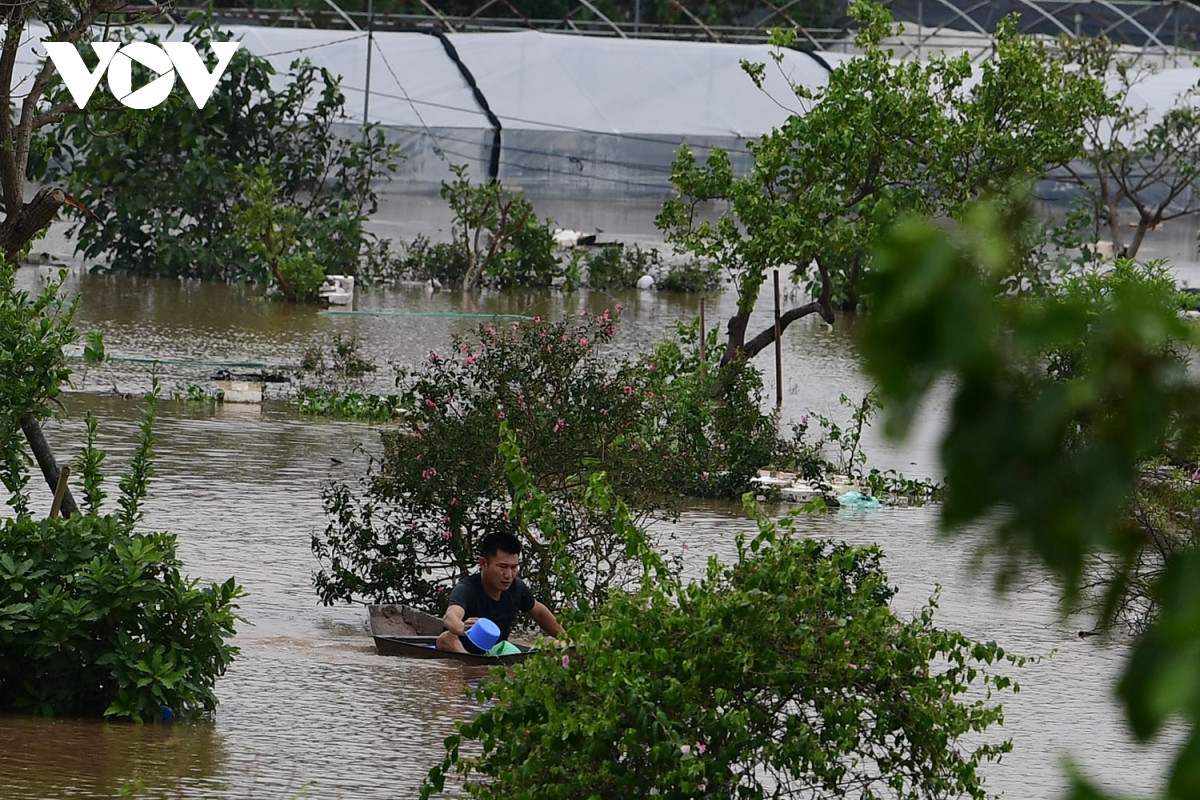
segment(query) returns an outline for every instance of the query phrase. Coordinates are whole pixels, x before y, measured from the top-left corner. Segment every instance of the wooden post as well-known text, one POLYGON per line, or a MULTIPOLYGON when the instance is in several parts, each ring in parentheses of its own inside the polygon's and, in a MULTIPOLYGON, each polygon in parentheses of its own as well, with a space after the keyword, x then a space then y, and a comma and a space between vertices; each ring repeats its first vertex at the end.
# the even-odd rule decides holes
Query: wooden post
POLYGON ((705 373, 706 357, 706 337, 705 314, 705 299, 703 295, 700 298, 699 321, 699 348, 700 368, 702 379, 705 373))
MULTIPOLYGON (((30 417, 21 421, 21 427, 26 436, 36 460, 48 485, 57 492, 60 484, 60 471, 49 445, 45 439, 39 423, 36 419, 30 417)), ((69 489, 63 484, 64 495, 61 504, 61 511, 64 516, 70 516, 79 512, 69 489)))
POLYGON ((781 408, 783 397, 781 358, 780 299, 779 276, 779 269, 774 269, 774 317, 775 351, 777 394, 777 409, 781 408))
POLYGON ((63 465, 61 468, 49 516, 50 520, 56 518, 59 514, 67 488, 70 469, 70 465, 63 465))

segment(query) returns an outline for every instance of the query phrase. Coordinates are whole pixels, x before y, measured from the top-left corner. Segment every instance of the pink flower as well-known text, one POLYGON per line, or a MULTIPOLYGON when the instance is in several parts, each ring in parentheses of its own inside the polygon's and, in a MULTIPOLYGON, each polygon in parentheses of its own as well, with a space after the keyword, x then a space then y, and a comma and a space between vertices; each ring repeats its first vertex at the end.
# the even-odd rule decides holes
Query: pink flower
POLYGON ((437 403, 431 399, 427 399, 423 402, 427 408, 433 409, 437 409, 437 403))
POLYGON ((615 309, 617 313, 619 313, 623 310, 623 306, 620 304, 616 304, 615 309))
POLYGON ((600 409, 600 414, 603 415, 607 415, 608 411, 605 407, 600 409))
POLYGON ((438 353, 431 351, 430 354, 430 359, 433 363, 437 363, 441 361, 441 357, 438 353))
POLYGON ((611 337, 615 335, 616 331, 615 326, 609 326, 606 330, 606 334, 611 337))
POLYGON ((428 479, 432 477, 436 477, 438 473, 435 468, 429 468, 422 471, 422 476, 424 479, 428 479))
POLYGON ((585 348, 588 347, 589 343, 587 338, 585 337, 581 337, 579 341, 580 345, 585 348))
POLYGON ((682 548, 685 550, 690 550, 690 545, 686 542, 682 544, 682 548))
POLYGON ((502 420, 506 419, 506 415, 503 411, 499 411, 497 417, 498 415, 498 419, 502 420))
POLYGON ((564 426, 564 420, 560 418, 557 421, 557 422, 553 428, 553 432, 556 433, 560 431, 564 426))
POLYGON ((464 365, 469 366, 479 359, 477 356, 467 356, 464 360, 464 365))
POLYGON ((624 393, 627 395, 632 395, 634 390, 631 385, 625 385, 623 388, 624 393))
POLYGON ((698 754, 703 755, 707 750, 707 746, 703 743, 698 742, 695 746, 696 750, 698 754))
POLYGON ((486 331, 488 335, 493 336, 497 335, 496 334, 496 330, 493 328, 489 327, 486 331))
POLYGON ((562 664, 563 668, 568 668, 570 663, 569 655, 564 654, 562 657, 562 664))
POLYGON ((452 538, 452 533, 448 530, 443 532, 442 537, 444 540, 448 540, 452 538))

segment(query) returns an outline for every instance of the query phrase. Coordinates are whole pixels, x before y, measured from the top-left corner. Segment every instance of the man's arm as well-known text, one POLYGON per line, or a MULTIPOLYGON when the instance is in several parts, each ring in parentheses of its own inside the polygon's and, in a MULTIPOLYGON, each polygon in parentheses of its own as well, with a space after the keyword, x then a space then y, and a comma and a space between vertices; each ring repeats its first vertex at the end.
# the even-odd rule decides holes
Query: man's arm
POLYGON ((464 620, 465 609, 461 606, 453 604, 448 607, 445 615, 443 619, 443 624, 445 629, 456 636, 464 636, 477 620, 477 618, 472 618, 464 620))
POLYGON ((552 636, 557 637, 564 633, 564 629, 558 622, 552 611, 546 606, 539 601, 535 601, 533 607, 529 612, 531 616, 546 633, 552 636))

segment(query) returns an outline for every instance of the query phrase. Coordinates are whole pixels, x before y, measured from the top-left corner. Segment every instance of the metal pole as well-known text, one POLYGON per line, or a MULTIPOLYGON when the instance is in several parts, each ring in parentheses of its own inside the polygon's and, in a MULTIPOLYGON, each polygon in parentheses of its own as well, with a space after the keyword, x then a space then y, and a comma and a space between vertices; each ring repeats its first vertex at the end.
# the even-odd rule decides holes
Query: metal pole
POLYGON ((705 316, 705 299, 702 295, 700 299, 699 322, 699 352, 701 376, 704 376, 706 360, 706 339, 705 316))
POLYGON ((918 18, 917 31, 917 59, 920 60, 922 56, 922 47, 924 36, 925 36, 923 18, 923 1, 919 0, 917 11, 918 18))
POLYGON ((367 50, 365 71, 363 125, 365 129, 369 124, 369 110, 371 71, 373 48, 373 0, 368 0, 367 5, 367 50))
POLYGON ((775 351, 777 394, 777 409, 782 407, 783 393, 781 358, 780 299, 779 276, 779 270, 773 270, 774 283, 774 317, 775 351))
POLYGON ((1173 60, 1173 66, 1177 68, 1179 64, 1180 38, 1180 11, 1179 4, 1175 3, 1173 7, 1172 13, 1174 24, 1173 60))
POLYGON ((635 37, 640 35, 641 0, 635 0, 634 17, 634 33, 635 37))

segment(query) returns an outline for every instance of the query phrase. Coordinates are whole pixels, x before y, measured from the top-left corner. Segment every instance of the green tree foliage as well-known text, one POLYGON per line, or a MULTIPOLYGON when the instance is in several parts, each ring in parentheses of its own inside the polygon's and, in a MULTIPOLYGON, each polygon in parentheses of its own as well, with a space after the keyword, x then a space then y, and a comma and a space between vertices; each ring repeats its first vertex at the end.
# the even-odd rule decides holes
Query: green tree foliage
MULTIPOLYGON (((1043 44, 1017 34, 1012 19, 997 27, 995 55, 976 66, 964 55, 898 63, 881 43, 893 30, 888 12, 873 3, 855 2, 853 12, 862 23, 856 42, 862 53, 834 68, 825 87, 812 91, 796 85, 794 100, 801 110, 749 148, 755 162, 749 174, 736 176, 727 153, 715 149, 702 166, 688 148, 682 149, 672 172, 678 195, 665 204, 657 223, 678 247, 726 266, 739 296, 723 359, 753 356, 774 341, 774 325, 748 338, 750 317, 769 270, 779 267, 810 288, 813 301, 784 311, 780 328, 815 312, 832 324, 834 309, 856 307, 863 295, 862 278, 870 270, 869 249, 882 227, 904 212, 954 218, 974 199, 1038 177, 1080 154, 1083 119, 1104 96, 1101 83, 1080 76, 1043 44), (701 213, 711 201, 720 201, 720 215, 714 222, 701 213)), ((767 65, 746 65, 751 77, 761 86, 767 65)))
POLYGON ((334 484, 324 494, 330 524, 311 544, 323 567, 314 580, 322 602, 388 599, 438 609, 452 584, 475 568, 478 542, 494 529, 512 532, 526 544, 525 573, 537 595, 549 604, 565 599, 567 582, 585 587, 573 601, 595 603, 611 588, 633 578, 624 547, 616 544, 615 512, 588 500, 592 476, 601 472, 638 517, 661 510, 668 496, 688 491, 709 494, 746 490, 748 477, 770 460, 775 440, 772 422, 759 411, 757 375, 748 369, 727 377, 734 389, 725 404, 714 403, 711 380, 698 372, 698 360, 687 343, 663 345, 652 360, 615 361, 602 350, 616 333, 616 321, 607 313, 553 323, 539 321, 480 327, 474 336, 456 338, 449 352, 433 352, 417 370, 399 380, 397 404, 403 425, 383 435, 384 454, 357 486, 334 484), (552 511, 540 523, 525 525, 508 512, 523 490, 515 485, 501 450, 503 425, 528 467, 527 491, 538 491, 552 511), (570 556, 566 560, 547 546, 550 525, 570 556))
POLYGON ((749 541, 739 535, 736 562, 725 566, 712 559, 702 580, 685 585, 675 579, 651 578, 634 594, 616 593, 608 604, 569 629, 575 648, 568 654, 549 648, 505 675, 486 679, 476 692, 485 709, 448 739, 445 762, 432 769, 421 792, 424 799, 444 790, 447 779, 462 775, 471 798, 735 798, 841 796, 914 798, 987 797, 978 767, 1010 750, 1010 742, 986 740, 984 731, 1003 717, 993 693, 1018 688, 995 669, 1024 662, 991 643, 979 643, 934 626, 935 597, 910 620, 900 619, 888 606, 894 594, 882 569, 880 550, 797 537, 790 517, 777 526, 760 520, 761 532, 749 541))
POLYGON ((25 490, 28 484, 30 460, 22 429, 24 420, 45 418, 52 410, 63 387, 70 375, 63 349, 78 340, 78 331, 71 325, 77 302, 64 299, 60 293, 62 276, 49 283, 34 297, 16 288, 14 266, 0 258, 0 377, 0 475, 0 481, 9 495, 7 502, 20 515, 28 514, 28 496, 25 490))
POLYGON ((242 593, 232 579, 203 589, 181 577, 173 535, 136 533, 151 475, 152 431, 157 384, 152 394, 128 468, 119 480, 118 514, 102 515, 104 454, 95 447, 96 423, 89 415, 84 449, 76 463, 87 513, 39 521, 32 519, 27 488, 29 459, 20 437, 22 420, 47 416, 70 375, 63 349, 79 338, 71 323, 76 303, 61 298, 61 282, 50 282, 35 298, 16 289, 12 265, 1 264, 0 271, 0 427, 4 459, 0 473, 16 516, 0 523, 0 710, 52 715, 98 715, 138 720, 156 719, 166 707, 183 719, 206 713, 215 707, 214 683, 237 652, 224 641, 233 634, 234 602, 242 593))
POLYGON ((90 514, 38 521, 27 518, 5 520, 0 529, 0 709, 52 716, 95 716, 146 721, 162 718, 164 708, 180 719, 190 719, 216 709, 214 685, 238 651, 225 641, 234 634, 235 601, 242 593, 232 579, 203 588, 181 576, 175 537, 166 533, 138 534, 119 516, 90 514))
MULTIPOLYGON (((1090 563, 1106 562, 1107 580, 1101 584, 1102 626, 1113 622, 1131 585, 1139 582, 1157 609, 1130 654, 1118 691, 1135 736, 1148 740, 1171 720, 1183 721, 1184 738, 1162 796, 1178 798, 1200 795, 1200 672, 1196 668, 1200 606, 1200 552, 1189 546, 1163 549, 1152 574, 1138 574, 1148 543, 1138 520, 1139 486, 1145 492, 1146 462, 1182 453, 1195 464, 1200 391, 1181 354, 1198 339, 1196 330, 1180 316, 1173 286, 1153 271, 1141 276, 1126 262, 1108 279, 1090 279, 1039 296, 1013 297, 1000 290, 1021 257, 1012 246, 1019 219, 982 205, 949 232, 933 221, 909 220, 895 226, 881 242, 871 287, 875 300, 861 337, 866 370, 878 381, 892 433, 904 432, 933 383, 947 379, 953 395, 941 451, 948 484, 941 522, 948 530, 983 517, 993 518, 993 546, 1008 557, 1000 578, 1010 578, 1022 569, 1024 553, 1032 553, 1062 580, 1064 598, 1073 605, 1086 589, 1090 563)), ((1097 799, 1103 794, 1076 777, 1071 797, 1097 799)), ((1194 506, 1178 508, 1193 517, 1194 506)))
POLYGON ((272 279, 272 291, 280 293, 290 301, 316 301, 326 273, 326 266, 318 261, 317 242, 330 240, 321 236, 322 221, 308 221, 298 207, 276 205, 277 188, 267 168, 260 163, 249 176, 241 170, 237 174, 238 181, 244 185, 245 203, 235 212, 234 229, 240 241, 244 242, 252 263, 265 264, 272 279))
MULTIPOLYGON (((81 250, 88 259, 103 259, 102 268, 115 273, 192 277, 207 280, 254 281, 267 286, 276 283, 269 255, 256 251, 237 230, 238 209, 273 203, 274 215, 290 218, 299 231, 297 246, 312 251, 313 263, 335 272, 355 274, 369 238, 361 224, 378 207, 371 181, 396 168, 397 150, 375 125, 347 138, 338 131, 345 118, 343 97, 336 77, 304 60, 295 62, 278 92, 271 89, 272 70, 268 63, 240 47, 204 110, 181 99, 142 116, 131 130, 128 114, 97 112, 69 120, 53 133, 58 158, 49 166, 49 176, 62 179, 97 217, 77 227, 81 250), (249 198, 255 182, 239 179, 239 169, 254 177, 260 167, 267 173, 273 197, 249 198)), ((206 40, 223 37, 215 28, 195 28, 187 37, 206 53, 206 40)))
POLYGON ((87 41, 97 20, 104 16, 110 23, 121 19, 113 5, 103 0, 91 0, 71 3, 43 2, 26 3, 5 12, 4 47, 0 49, 0 106, 13 111, 0 117, 0 194, 3 200, 4 217, 0 224, 0 254, 11 259, 26 250, 32 240, 39 236, 63 205, 74 201, 57 186, 43 186, 32 199, 26 200, 26 179, 31 176, 42 177, 49 154, 44 133, 74 113, 75 109, 62 92, 55 92, 56 71, 48 60, 42 63, 29 79, 14 82, 13 75, 23 73, 15 65, 24 52, 22 44, 28 40, 27 26, 34 21, 43 23, 49 30, 48 40, 67 43, 87 41))
POLYGON ((466 254, 466 267, 462 277, 463 291, 473 291, 485 279, 499 286, 547 286, 563 272, 554 251, 554 243, 548 224, 540 223, 532 205, 522 192, 510 193, 494 180, 474 185, 467 175, 467 166, 451 166, 455 178, 443 182, 440 191, 454 215, 454 245, 466 254))

